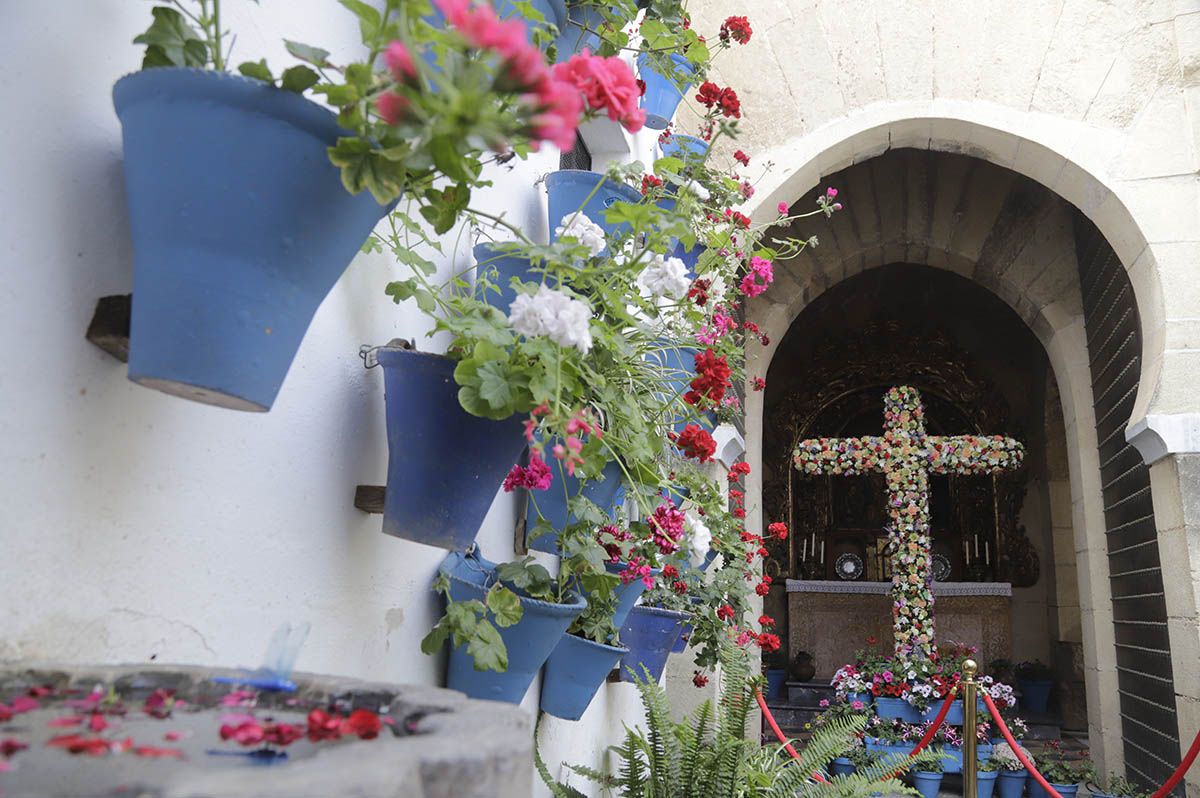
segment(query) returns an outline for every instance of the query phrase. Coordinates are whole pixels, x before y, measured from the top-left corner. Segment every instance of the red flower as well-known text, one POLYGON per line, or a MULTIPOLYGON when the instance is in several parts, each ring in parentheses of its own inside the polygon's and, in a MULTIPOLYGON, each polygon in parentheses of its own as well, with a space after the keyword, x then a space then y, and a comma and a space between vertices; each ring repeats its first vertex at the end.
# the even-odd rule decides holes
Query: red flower
POLYGON ((79 734, 67 734, 50 738, 46 743, 47 746, 64 748, 71 754, 85 754, 89 756, 104 756, 111 750, 119 750, 127 746, 123 742, 115 741, 110 741, 100 737, 89 737, 79 734))
POLYGON ((749 156, 740 149, 735 152, 733 157, 736 161, 744 166, 748 166, 750 161, 749 156))
POLYGON ((384 52, 384 60, 394 79, 398 82, 407 82, 417 76, 415 64, 409 51, 401 41, 396 40, 391 42, 384 52))
POLYGON ((177 702, 174 697, 174 690, 167 690, 159 688, 145 699, 143 706, 143 712, 152 717, 163 719, 170 716, 172 709, 177 702))
POLYGON ((144 745, 132 747, 132 751, 136 756, 150 758, 183 758, 184 753, 181 749, 175 748, 144 745))
POLYGON ((393 126, 397 125, 406 118, 410 103, 408 99, 401 95, 393 92, 385 92, 376 97, 376 109, 386 124, 393 126))
POLYGON ((771 653, 779 650, 781 643, 779 636, 771 633, 760 633, 756 642, 762 650, 771 653))
POLYGON ((746 510, 742 507, 736 507, 731 511, 731 515, 735 518, 740 519, 744 519, 746 516, 746 510))
POLYGON ((721 88, 711 81, 706 81, 700 87, 695 99, 700 103, 709 109, 721 101, 721 88))
POLYGON ((721 42, 728 43, 731 39, 739 44, 745 45, 751 40, 752 30, 747 18, 743 16, 730 16, 722 24, 719 31, 719 38, 721 42))
POLYGON ((299 725, 284 723, 268 724, 263 730, 263 735, 266 742, 281 746, 287 746, 304 736, 305 728, 299 725))
POLYGON ((662 187, 663 181, 655 175, 651 174, 647 174, 642 177, 641 184, 641 193, 646 196, 653 189, 662 187))
POLYGON ((678 569, 673 565, 668 564, 663 567, 662 572, 663 577, 669 579, 676 579, 679 575, 678 569))
POLYGON ((222 725, 219 730, 220 739, 227 741, 231 739, 243 746, 253 746, 262 743, 265 737, 264 728, 255 720, 247 720, 236 725, 226 724, 222 725))
POLYGON ((721 93, 719 104, 722 114, 727 117, 740 118, 740 101, 735 91, 731 88, 724 88, 721 93))
POLYGON ((320 709, 312 709, 307 716, 307 734, 310 740, 317 741, 327 739, 338 739, 341 735, 340 727, 343 719, 340 715, 335 713, 331 714, 320 709))
POLYGON ((773 522, 768 527, 768 533, 779 540, 786 540, 788 535, 787 525, 782 522, 773 522))
POLYGON ((740 118, 740 101, 735 91, 731 88, 721 88, 711 81, 707 81, 701 85, 699 92, 696 96, 696 100, 707 108, 714 108, 727 117, 740 118))
POLYGON ((743 476, 747 475, 751 472, 751 468, 748 463, 741 461, 733 465, 727 475, 728 481, 732 482, 736 482, 743 476))
POLYGON ((695 687, 702 688, 708 684, 708 677, 704 675, 699 671, 695 671, 692 681, 695 687))
POLYGON ((620 122, 630 133, 636 133, 644 126, 646 112, 638 107, 641 91, 631 70, 620 58, 594 56, 586 52, 574 55, 566 62, 557 64, 552 68, 555 80, 570 84, 581 92, 589 108, 596 110, 605 110, 611 120, 620 122))
POLYGON ((730 219, 743 228, 749 228, 751 223, 750 218, 745 215, 738 212, 731 212, 730 219))
POLYGON ((30 746, 26 743, 13 738, 8 738, 0 741, 0 754, 7 758, 12 756, 16 753, 26 749, 30 746))
POLYGON ((696 375, 690 382, 690 390, 683 395, 684 402, 694 405, 707 402, 715 406, 720 404, 730 383, 732 371, 724 356, 717 356, 711 347, 704 352, 694 355, 696 375))
POLYGON ((766 383, 762 377, 754 377, 752 383, 752 389, 757 392, 764 391, 766 383))
POLYGON ((680 581, 676 581, 672 583, 672 588, 676 593, 681 595, 687 593, 688 589, 686 582, 680 581))
POLYGON ((728 604, 724 604, 718 609, 716 613, 719 618, 727 621, 732 619, 735 613, 732 607, 728 604))
POLYGON ((759 624, 764 627, 773 626, 776 624, 775 620, 769 616, 764 614, 759 619, 759 624))
POLYGON ((682 451, 686 457, 696 459, 702 464, 710 461, 716 450, 716 443, 710 434, 696 423, 689 423, 674 439, 676 447, 682 451))
POLYGON ((765 597, 765 596, 769 595, 770 589, 769 584, 763 582, 755 587, 755 591, 757 595, 765 597))
POLYGON ((364 709, 355 709, 341 725, 342 734, 354 734, 363 739, 373 739, 377 737, 382 727, 382 721, 377 713, 364 709))
POLYGON ((707 292, 711 285, 710 279, 697 278, 692 284, 688 291, 687 298, 693 300, 698 307, 704 307, 707 303, 709 297, 707 292))

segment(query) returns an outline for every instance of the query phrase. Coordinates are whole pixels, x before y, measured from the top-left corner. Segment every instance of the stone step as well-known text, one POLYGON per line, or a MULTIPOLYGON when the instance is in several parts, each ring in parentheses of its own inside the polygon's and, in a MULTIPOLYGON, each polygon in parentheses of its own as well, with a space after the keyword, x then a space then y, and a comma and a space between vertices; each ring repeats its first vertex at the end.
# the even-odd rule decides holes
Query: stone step
POLYGON ((818 707, 821 700, 827 700, 832 704, 836 699, 836 691, 828 682, 820 681, 803 682, 789 681, 786 684, 787 704, 811 707, 818 707))

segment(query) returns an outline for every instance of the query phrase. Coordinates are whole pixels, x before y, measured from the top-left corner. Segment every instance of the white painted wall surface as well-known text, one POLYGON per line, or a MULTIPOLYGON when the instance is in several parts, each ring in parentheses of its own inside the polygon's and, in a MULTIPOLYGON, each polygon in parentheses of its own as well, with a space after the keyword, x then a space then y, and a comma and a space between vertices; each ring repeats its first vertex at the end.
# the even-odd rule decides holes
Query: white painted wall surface
MULTIPOLYGON (((386 256, 357 256, 318 312, 272 410, 266 414, 246 414, 199 405, 137 386, 125 379, 126 367, 83 339, 98 297, 130 292, 132 259, 123 191, 120 130, 111 102, 112 83, 140 66, 141 50, 129 41, 149 24, 151 4, 124 0, 77 0, 67 3, 6 3, 0 28, 0 83, 5 109, 0 116, 0 333, 7 344, 0 358, 0 581, 5 596, 0 614, 0 661, 149 662, 258 666, 273 630, 284 621, 309 621, 313 627, 296 665, 301 670, 407 683, 440 684, 442 661, 421 655, 418 644, 439 612, 428 586, 445 551, 382 535, 380 516, 361 513, 352 504, 356 484, 384 484, 386 464, 382 372, 363 370, 358 347, 424 334, 430 325, 412 306, 394 306, 382 290, 401 270, 386 256)), ((276 72, 292 62, 280 44, 283 37, 325 46, 336 60, 352 57, 359 43, 355 20, 329 0, 227 0, 224 16, 237 35, 234 63, 265 56, 276 72)), ((579 724, 550 719, 542 732, 542 751, 552 766, 562 760, 599 765, 601 752, 641 710, 630 685, 607 685, 579 724)), ((538 231, 546 221, 537 177, 558 167, 558 151, 551 149, 494 175, 497 185, 474 204, 538 231)), ((493 560, 512 557, 513 499, 501 493, 478 536, 479 545, 493 560)), ((445 241, 457 265, 470 265, 470 239, 466 234, 445 241)), ((632 142, 643 155, 654 145, 653 131, 632 142)), ((524 705, 536 708, 537 682, 524 705)))

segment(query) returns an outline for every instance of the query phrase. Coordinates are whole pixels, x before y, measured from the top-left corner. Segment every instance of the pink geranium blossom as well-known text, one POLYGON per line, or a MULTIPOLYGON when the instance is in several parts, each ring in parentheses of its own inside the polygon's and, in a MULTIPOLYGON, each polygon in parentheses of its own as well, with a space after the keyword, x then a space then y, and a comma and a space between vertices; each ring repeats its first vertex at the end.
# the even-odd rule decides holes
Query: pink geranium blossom
POLYGON ((762 294, 773 281, 773 267, 772 262, 764 258, 756 256, 751 258, 748 272, 742 279, 739 286, 743 293, 749 297, 756 297, 762 294))
POLYGON ((643 127, 646 115, 639 107, 640 90, 629 66, 615 56, 606 58, 592 55, 585 49, 582 53, 574 55, 567 61, 554 66, 553 71, 555 79, 573 86, 581 92, 588 107, 594 110, 605 110, 610 119, 621 122, 624 127, 634 134, 643 127))

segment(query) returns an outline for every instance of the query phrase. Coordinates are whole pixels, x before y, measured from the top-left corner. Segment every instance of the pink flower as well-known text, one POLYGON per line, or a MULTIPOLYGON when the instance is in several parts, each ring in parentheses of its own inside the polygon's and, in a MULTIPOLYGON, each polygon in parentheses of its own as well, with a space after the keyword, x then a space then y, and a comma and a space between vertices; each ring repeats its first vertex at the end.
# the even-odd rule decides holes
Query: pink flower
POLYGON ((781 201, 777 207, 778 213, 781 215, 787 215, 789 212, 789 205, 785 202, 781 201))
POLYGON ((416 76, 416 68, 411 55, 405 45, 401 41, 397 40, 391 42, 386 49, 384 55, 385 62, 394 79, 398 82, 406 82, 416 76))
POLYGON ((864 709, 864 702, 860 700, 856 700, 851 703, 851 708, 856 711, 864 709))
POLYGON ((567 62, 554 65, 553 72, 555 79, 573 86, 582 93, 588 107, 594 110, 606 110, 610 119, 621 122, 624 127, 634 134, 644 126, 645 112, 639 108, 640 89, 629 66, 616 57, 603 58, 591 55, 585 48, 583 53, 572 56, 567 62))
POLYGON ((537 93, 529 97, 526 101, 538 109, 537 113, 531 118, 532 134, 537 139, 549 141, 562 150, 569 150, 574 147, 579 118, 584 108, 584 101, 578 90, 570 84, 559 80, 548 80, 542 84, 537 93))
POLYGON ((819 702, 819 707, 824 708, 829 707, 830 703, 829 699, 821 699, 819 702))
POLYGON ((748 272, 742 279, 739 286, 743 293, 749 297, 755 297, 761 295, 773 281, 773 266, 770 260, 756 256, 751 258, 748 272))
POLYGON ((383 92, 376 100, 376 108, 381 118, 389 125, 395 126, 404 118, 410 104, 408 99, 399 94, 392 92, 383 92))
POLYGON ((826 197, 831 200, 838 196, 838 190, 832 187, 828 187, 826 193, 826 197))
POLYGON ((536 451, 531 453, 529 465, 525 467, 515 464, 504 481, 502 486, 505 492, 511 492, 518 488, 533 490, 545 491, 551 486, 553 479, 552 471, 536 451))

